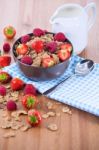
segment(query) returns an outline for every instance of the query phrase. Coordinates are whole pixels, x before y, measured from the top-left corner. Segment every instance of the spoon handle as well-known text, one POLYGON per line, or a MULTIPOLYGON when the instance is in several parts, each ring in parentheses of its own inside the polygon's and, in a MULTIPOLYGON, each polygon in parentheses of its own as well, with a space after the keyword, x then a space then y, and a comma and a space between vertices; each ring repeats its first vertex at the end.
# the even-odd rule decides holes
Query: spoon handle
POLYGON ((75 75, 73 74, 69 76, 68 77, 61 81, 56 85, 49 89, 43 93, 41 94, 46 95, 52 92, 53 91, 60 85, 73 76, 75 75))

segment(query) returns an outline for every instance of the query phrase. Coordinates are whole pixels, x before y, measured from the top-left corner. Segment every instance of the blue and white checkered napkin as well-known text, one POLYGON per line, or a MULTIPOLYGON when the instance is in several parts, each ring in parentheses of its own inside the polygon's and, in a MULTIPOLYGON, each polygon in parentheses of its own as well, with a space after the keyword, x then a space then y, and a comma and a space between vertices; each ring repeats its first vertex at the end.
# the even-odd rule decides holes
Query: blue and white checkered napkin
MULTIPOLYGON (((80 109, 91 113, 95 115, 99 116, 99 64, 95 64, 95 66, 93 70, 87 75, 83 77, 79 76, 79 77, 74 76, 66 81, 52 92, 47 95, 48 97, 56 100, 61 102, 72 106, 80 109)), ((77 56, 73 56, 71 60, 71 62, 68 68, 62 76, 56 79, 49 81, 40 81, 36 82, 29 79, 24 76, 20 70, 17 64, 18 63, 15 63, 10 66, 4 68, 4 70, 8 72, 14 77, 18 77, 25 81, 27 83, 31 83, 36 86, 37 89, 42 93, 47 90, 49 89, 65 78, 67 76, 71 74, 74 70, 76 63, 81 60, 81 58, 77 56)))

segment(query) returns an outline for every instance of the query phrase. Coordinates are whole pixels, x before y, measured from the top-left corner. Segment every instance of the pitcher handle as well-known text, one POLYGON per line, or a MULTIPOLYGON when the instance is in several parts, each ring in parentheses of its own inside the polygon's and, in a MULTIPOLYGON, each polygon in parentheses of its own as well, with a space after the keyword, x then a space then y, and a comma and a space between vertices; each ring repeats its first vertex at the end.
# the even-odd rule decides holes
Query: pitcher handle
POLYGON ((92 9, 92 13, 93 13, 91 17, 89 18, 88 25, 88 29, 89 31, 95 22, 96 16, 96 4, 93 2, 90 3, 89 2, 85 8, 85 10, 88 14, 89 9, 92 9))

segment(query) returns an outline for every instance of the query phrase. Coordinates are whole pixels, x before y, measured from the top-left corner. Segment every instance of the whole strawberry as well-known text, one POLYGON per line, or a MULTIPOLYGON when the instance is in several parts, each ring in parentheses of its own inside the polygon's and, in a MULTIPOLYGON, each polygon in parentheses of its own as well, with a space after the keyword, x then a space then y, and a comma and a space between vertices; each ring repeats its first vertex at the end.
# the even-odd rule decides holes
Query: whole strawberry
POLYGON ((10 82, 11 78, 12 79, 11 75, 4 71, 1 71, 0 74, 0 83, 6 83, 10 82))
POLYGON ((28 116, 27 120, 30 125, 33 126, 37 126, 41 124, 42 118, 40 114, 37 110, 31 109, 33 110, 29 110, 28 112, 28 116))
POLYGON ((29 94, 25 95, 22 99, 22 103, 25 108, 28 109, 34 108, 37 104, 38 102, 37 97, 32 94, 29 94))
POLYGON ((16 34, 16 31, 14 27, 9 25, 10 26, 6 26, 3 31, 6 38, 9 39, 13 39, 16 34))
POLYGON ((6 94, 6 88, 4 86, 0 85, 0 94, 1 96, 5 96, 6 94))
POLYGON ((2 68, 10 65, 11 61, 11 57, 9 56, 4 55, 0 56, 0 68, 2 68))
POLYGON ((13 78, 11 81, 11 89, 14 91, 21 90, 24 86, 25 85, 23 81, 21 79, 17 78, 13 78))
POLYGON ((27 94, 30 94, 37 95, 37 91, 35 87, 31 84, 26 84, 26 85, 23 92, 24 92, 25 96, 27 94))

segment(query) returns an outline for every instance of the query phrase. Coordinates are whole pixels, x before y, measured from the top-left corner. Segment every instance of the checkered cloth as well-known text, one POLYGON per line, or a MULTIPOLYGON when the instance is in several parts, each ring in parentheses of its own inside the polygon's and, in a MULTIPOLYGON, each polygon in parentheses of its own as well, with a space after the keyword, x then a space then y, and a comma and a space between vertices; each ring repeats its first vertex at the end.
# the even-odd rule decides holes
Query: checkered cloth
MULTIPOLYGON (((94 68, 88 75, 84 76, 74 76, 63 83, 59 86, 53 91, 46 96, 50 98, 53 99, 54 99, 57 101, 64 103, 82 110, 86 111, 95 115, 99 116, 99 64, 95 64, 95 66, 94 68)), ((4 68, 4 70, 11 74, 14 77, 18 77, 20 78, 27 83, 31 83, 32 84, 42 93, 47 90, 49 89, 67 77, 72 74, 73 74, 75 66, 81 59, 81 58, 77 56, 73 56, 71 59, 71 62, 68 68, 62 76, 56 79, 49 81, 38 81, 38 82, 30 80, 31 79, 26 78, 20 70, 17 63, 15 63, 10 66, 4 68)))

